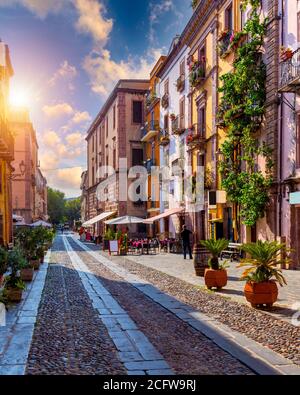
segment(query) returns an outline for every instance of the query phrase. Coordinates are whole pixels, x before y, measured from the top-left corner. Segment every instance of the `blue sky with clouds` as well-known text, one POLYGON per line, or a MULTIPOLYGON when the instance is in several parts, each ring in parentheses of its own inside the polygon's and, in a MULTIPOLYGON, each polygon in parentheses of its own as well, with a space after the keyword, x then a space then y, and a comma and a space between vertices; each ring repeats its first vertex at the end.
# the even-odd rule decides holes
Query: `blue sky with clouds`
POLYGON ((80 173, 86 168, 85 134, 91 120, 95 117, 113 86, 119 78, 148 78, 148 73, 160 54, 166 53, 174 36, 182 31, 192 13, 191 0, 4 0, 0 0, 0 38, 9 45, 15 74, 11 86, 13 102, 23 102, 30 107, 31 117, 38 135, 42 169, 48 180, 49 185, 64 191, 68 197, 79 195, 80 173))

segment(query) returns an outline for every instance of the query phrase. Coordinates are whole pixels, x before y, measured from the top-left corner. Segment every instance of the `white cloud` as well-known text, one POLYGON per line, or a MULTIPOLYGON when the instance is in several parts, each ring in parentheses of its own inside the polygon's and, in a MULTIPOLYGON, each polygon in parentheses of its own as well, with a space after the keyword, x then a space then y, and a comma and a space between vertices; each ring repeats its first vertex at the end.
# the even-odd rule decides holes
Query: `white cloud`
POLYGON ((74 0, 74 4, 79 14, 79 18, 76 24, 77 30, 84 33, 89 34, 93 37, 94 41, 103 46, 107 43, 108 38, 113 26, 113 22, 112 19, 106 19, 103 15, 105 11, 103 4, 98 2, 97 0, 74 0))
POLYGON ((83 142, 84 142, 84 136, 79 132, 74 132, 76 133, 72 133, 67 136, 66 135, 66 140, 68 144, 68 145, 72 146, 76 146, 83 142))
POLYGON ((58 103, 60 104, 52 105, 46 105, 43 107, 43 111, 48 117, 57 118, 66 115, 70 115, 74 113, 74 110, 70 104, 66 103, 58 103))
POLYGON ((0 7, 9 7, 17 5, 21 5, 25 7, 40 18, 42 19, 46 17, 50 13, 56 13, 61 10, 64 5, 70 1, 68 0, 0 0, 0 7))
POLYGON ((75 168, 64 169, 60 169, 56 171, 54 182, 55 182, 57 186, 64 188, 79 189, 80 187, 81 179, 81 175, 83 170, 82 167, 73 167, 75 168))
POLYGON ((57 70, 49 81, 49 86, 54 86, 57 82, 61 80, 65 80, 69 81, 69 89, 73 89, 74 88, 71 82, 70 81, 74 78, 75 78, 77 74, 77 70, 75 66, 69 64, 67 60, 66 60, 64 61, 63 61, 58 70, 57 70))
POLYGON ((173 11, 175 10, 174 3, 173 5, 173 0, 163 0, 158 3, 154 3, 150 2, 149 6, 150 12, 149 21, 150 25, 149 38, 151 44, 153 45, 155 41, 155 34, 156 32, 155 25, 159 23, 159 19, 163 14, 172 10, 173 11))
POLYGON ((72 122, 76 124, 82 123, 83 122, 92 120, 90 114, 86 111, 82 111, 84 112, 77 111, 72 119, 72 122))
POLYGON ((119 62, 112 61, 110 52, 106 49, 92 52, 85 58, 83 65, 84 70, 88 73, 91 81, 91 87, 94 92, 103 95, 107 95, 111 90, 115 83, 120 79, 148 79, 150 71, 161 54, 161 50, 155 49, 148 51, 148 57, 130 58, 126 61, 123 60, 119 62))
POLYGON ((54 147, 58 145, 61 141, 60 137, 58 135, 55 131, 50 130, 46 132, 43 137, 43 142, 46 146, 50 147, 54 147))

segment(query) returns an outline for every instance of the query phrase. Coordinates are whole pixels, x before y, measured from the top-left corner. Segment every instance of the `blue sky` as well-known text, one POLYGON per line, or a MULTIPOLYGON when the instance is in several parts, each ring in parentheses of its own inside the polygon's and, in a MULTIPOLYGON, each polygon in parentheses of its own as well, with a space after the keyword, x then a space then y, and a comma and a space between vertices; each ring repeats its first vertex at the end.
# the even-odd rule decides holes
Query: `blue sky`
POLYGON ((27 105, 30 109, 31 117, 38 135, 41 165, 50 186, 63 190, 68 197, 79 195, 80 173, 86 168, 85 134, 89 125, 98 112, 110 91, 119 78, 148 78, 148 73, 160 54, 166 53, 174 36, 182 31, 192 13, 191 0, 5 0, 0 0, 0 38, 9 45, 15 74, 11 82, 12 103, 27 105))

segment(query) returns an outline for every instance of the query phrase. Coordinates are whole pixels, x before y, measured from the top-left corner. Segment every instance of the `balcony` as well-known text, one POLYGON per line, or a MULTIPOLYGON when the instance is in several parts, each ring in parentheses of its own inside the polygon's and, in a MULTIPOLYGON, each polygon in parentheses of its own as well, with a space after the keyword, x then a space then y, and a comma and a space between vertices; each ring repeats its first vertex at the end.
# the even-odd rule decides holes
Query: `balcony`
POLYGON ((150 123, 146 123, 142 129, 142 136, 141 140, 142 142, 146 142, 155 137, 159 133, 160 129, 159 125, 159 121, 154 121, 153 119, 150 123))
POLYGON ((162 131, 159 140, 159 145, 163 146, 167 146, 170 142, 170 140, 169 133, 166 131, 162 131))
POLYGON ((169 94, 167 93, 165 93, 162 98, 161 100, 161 104, 164 109, 168 108, 169 106, 169 94))
POLYGON ((189 77, 190 83, 193 88, 199 87, 205 80, 206 74, 206 63, 205 59, 200 60, 202 61, 196 61, 190 65, 190 72, 189 77))
POLYGON ((282 60, 280 64, 280 84, 279 92, 295 92, 299 91, 300 87, 300 48, 295 51, 289 54, 287 51, 285 54, 285 59, 282 55, 282 60))
POLYGON ((206 135, 205 131, 205 127, 201 125, 195 124, 190 130, 189 134, 186 138, 186 143, 189 149, 191 150, 198 149, 204 152, 205 151, 206 139, 205 135, 206 135))
POLYGON ((10 131, 8 130, 7 125, 1 118, 0 121, 0 158, 10 161, 14 161, 14 139, 10 131))
POLYGON ((180 75, 176 82, 176 87, 178 92, 182 92, 185 88, 185 75, 183 74, 181 75, 180 75))
POLYGON ((225 58, 228 55, 233 51, 242 46, 248 39, 248 34, 242 31, 226 30, 225 30, 221 32, 221 33, 218 40, 219 42, 218 46, 219 52, 221 58, 225 58))
POLYGON ((152 167, 156 166, 155 165, 155 161, 152 157, 151 159, 147 159, 144 163, 145 163, 145 166, 147 170, 148 174, 151 174, 152 167))
POLYGON ((150 92, 146 97, 146 110, 149 111, 152 109, 155 104, 159 102, 160 99, 157 96, 155 92, 150 92))
POLYGON ((184 121, 184 116, 178 116, 171 118, 171 122, 172 134, 176 135, 180 135, 184 133, 185 132, 184 121))

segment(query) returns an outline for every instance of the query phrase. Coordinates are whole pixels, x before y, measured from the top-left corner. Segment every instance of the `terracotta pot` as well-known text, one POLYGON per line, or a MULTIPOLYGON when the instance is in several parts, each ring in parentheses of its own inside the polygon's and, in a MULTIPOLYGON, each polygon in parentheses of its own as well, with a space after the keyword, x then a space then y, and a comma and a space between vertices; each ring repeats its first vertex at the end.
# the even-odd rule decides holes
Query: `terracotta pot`
POLYGON ((271 307, 277 300, 278 294, 278 290, 276 282, 272 280, 268 281, 259 283, 247 282, 244 289, 244 293, 247 301, 251 303, 252 307, 258 307, 264 305, 271 307))
POLYGON ((32 281, 34 273, 34 269, 32 268, 27 268, 25 269, 21 269, 20 274, 21 280, 26 281, 32 281))
POLYGON ((37 260, 31 260, 31 265, 33 266, 34 270, 39 270, 40 265, 40 261, 39 259, 37 260))
POLYGON ((18 288, 7 288, 7 297, 9 301, 14 302, 20 302, 22 299, 22 290, 18 288))
POLYGON ((205 284, 208 289, 216 288, 219 289, 226 286, 227 284, 227 272, 226 270, 222 270, 206 269, 205 272, 205 284))

